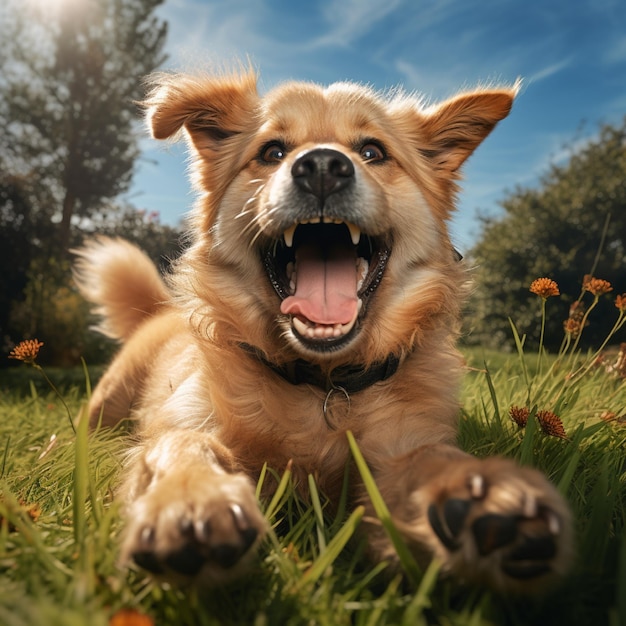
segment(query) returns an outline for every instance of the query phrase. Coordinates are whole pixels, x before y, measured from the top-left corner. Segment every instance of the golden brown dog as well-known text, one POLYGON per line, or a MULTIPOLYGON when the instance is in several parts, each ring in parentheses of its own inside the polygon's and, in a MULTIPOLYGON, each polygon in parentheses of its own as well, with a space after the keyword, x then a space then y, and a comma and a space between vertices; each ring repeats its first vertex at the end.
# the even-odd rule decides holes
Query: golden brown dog
MULTIPOLYGON (((306 83, 288 83, 260 97, 253 71, 211 77, 157 76, 145 105, 154 138, 167 140, 183 131, 193 156, 194 182, 200 194, 191 222, 191 244, 165 283, 142 252, 122 240, 97 239, 78 252, 77 277, 83 292, 105 318, 101 330, 125 343, 95 391, 90 408, 91 422, 112 425, 131 415, 136 419, 139 438, 122 481, 128 516, 123 554, 153 573, 221 582, 241 573, 267 527, 255 497, 255 481, 264 463, 280 472, 292 460, 295 479, 302 486, 310 473, 331 500, 336 499, 350 455, 345 431, 353 433, 404 538, 422 562, 436 555, 453 576, 504 590, 529 591, 566 570, 571 532, 567 507, 553 486, 538 472, 499 458, 478 460, 455 447, 461 360, 454 346, 466 274, 446 232, 462 164, 511 107, 517 88, 482 88, 425 109, 415 97, 398 92, 384 96, 358 85, 339 83, 326 88, 306 83)), ((366 529, 373 559, 397 559, 381 526, 370 521, 366 529)), ((362 501, 375 517, 358 479, 354 478, 353 501, 362 501)))

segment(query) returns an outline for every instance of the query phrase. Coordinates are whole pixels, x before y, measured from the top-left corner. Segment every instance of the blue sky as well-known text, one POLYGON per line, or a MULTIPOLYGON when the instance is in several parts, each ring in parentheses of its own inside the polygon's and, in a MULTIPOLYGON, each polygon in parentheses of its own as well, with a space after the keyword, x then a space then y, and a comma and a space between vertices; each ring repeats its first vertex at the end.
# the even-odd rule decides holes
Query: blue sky
MULTIPOLYGON (((551 164, 567 158, 566 146, 595 134, 600 122, 619 123, 626 114, 626 2, 619 0, 313 0, 302 2, 285 0, 166 0, 158 14, 170 23, 167 69, 183 70, 218 67, 249 57, 261 73, 260 88, 264 92, 285 79, 310 80, 324 84, 343 79, 366 83, 380 90, 399 85, 437 101, 457 93, 460 89, 489 81, 511 83, 521 76, 525 84, 508 119, 504 120, 467 163, 459 209, 452 225, 453 242, 463 251, 472 245, 478 233, 477 210, 490 214, 498 210, 498 200, 518 185, 534 185, 551 164)), ((146 138, 142 141, 143 157, 130 194, 131 201, 141 208, 159 211, 162 222, 177 224, 189 210, 193 201, 186 175, 184 146, 162 144, 146 138)))

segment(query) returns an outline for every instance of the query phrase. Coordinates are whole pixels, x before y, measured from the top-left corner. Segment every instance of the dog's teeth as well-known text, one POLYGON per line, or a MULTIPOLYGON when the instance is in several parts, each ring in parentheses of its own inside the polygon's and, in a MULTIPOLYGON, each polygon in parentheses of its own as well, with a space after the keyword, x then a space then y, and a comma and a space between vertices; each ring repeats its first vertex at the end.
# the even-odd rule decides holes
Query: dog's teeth
POLYGON ((285 230, 283 234, 284 240, 287 247, 291 248, 293 245, 293 240, 295 231, 297 227, 297 224, 294 224, 294 225, 285 230))
POLYGON ((361 234, 360 228, 354 224, 349 222, 345 222, 350 232, 352 243, 356 246, 358 245, 360 240, 361 234))
POLYGON ((358 279, 357 284, 357 291, 359 291, 362 287, 368 272, 369 268, 369 264, 365 258, 359 257, 356 264, 357 274, 358 279))
POLYGON ((305 336, 308 329, 308 326, 302 321, 299 318, 295 317, 292 320, 293 325, 296 330, 300 335, 305 336))

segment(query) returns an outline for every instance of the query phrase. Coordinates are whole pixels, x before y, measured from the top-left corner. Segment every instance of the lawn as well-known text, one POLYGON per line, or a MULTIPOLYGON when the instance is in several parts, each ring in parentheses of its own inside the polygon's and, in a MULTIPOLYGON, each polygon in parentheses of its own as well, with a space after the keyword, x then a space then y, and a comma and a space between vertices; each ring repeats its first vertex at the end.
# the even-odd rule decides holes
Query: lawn
POLYGON ((542 598, 502 598, 480 589, 465 589, 437 578, 437 563, 419 574, 390 575, 383 564, 367 563, 357 533, 361 510, 326 519, 322 494, 305 504, 294 498, 287 474, 274 501, 261 503, 275 531, 267 539, 248 578, 218 590, 180 589, 153 582, 139 570, 120 568, 116 561, 121 522, 113 496, 128 432, 88 432, 79 417, 90 388, 89 378, 100 372, 45 370, 56 393, 35 366, 24 365, 0 372, 0 625, 5 626, 62 626, 237 625, 371 625, 384 624, 501 625, 580 624, 617 626, 626 624, 626 381, 616 373, 594 365, 594 354, 585 359, 572 350, 555 357, 523 355, 519 337, 520 354, 506 356, 474 350, 466 352, 468 369, 462 400, 460 446, 479 456, 502 454, 543 470, 566 496, 575 515, 577 559, 572 572, 559 588, 547 592, 542 598), (527 426, 519 427, 508 414, 512 406, 527 410, 527 426), (539 421, 540 411, 548 411, 552 418, 539 421))

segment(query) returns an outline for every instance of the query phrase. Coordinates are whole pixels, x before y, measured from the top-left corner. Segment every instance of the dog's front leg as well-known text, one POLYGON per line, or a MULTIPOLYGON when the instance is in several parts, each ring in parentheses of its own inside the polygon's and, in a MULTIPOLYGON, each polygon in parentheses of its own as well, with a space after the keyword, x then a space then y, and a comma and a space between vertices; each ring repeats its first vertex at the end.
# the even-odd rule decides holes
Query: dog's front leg
MULTIPOLYGON (((563 574, 567 569, 571 554, 571 525, 568 507, 554 486, 539 471, 522 467, 507 459, 495 457, 482 460, 471 456, 451 446, 439 444, 422 447, 398 457, 375 462, 375 478, 395 524, 423 566, 435 555, 442 563, 443 571, 452 575, 458 580, 480 585, 487 585, 499 591, 531 592, 544 587, 547 582, 563 574)), ((378 558, 397 560, 391 543, 380 525, 373 521, 368 531, 372 548, 378 558)))
POLYGON ((172 579, 194 578, 200 582, 219 584, 240 575, 266 528, 266 522, 258 506, 252 481, 237 469, 231 454, 211 435, 200 431, 171 427, 166 430, 144 435, 143 443, 133 451, 122 493, 127 503, 125 536, 122 551, 123 560, 132 560, 153 574, 172 579))

